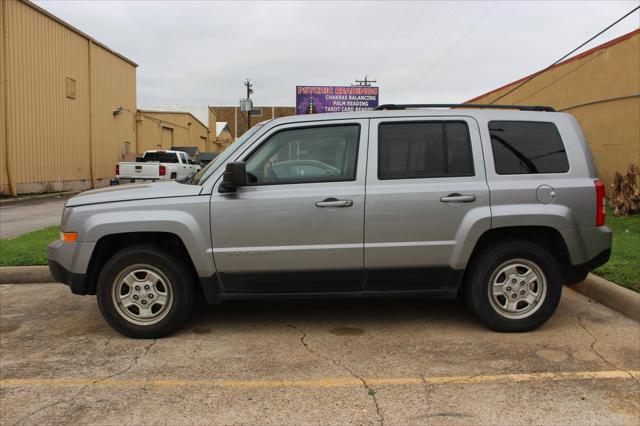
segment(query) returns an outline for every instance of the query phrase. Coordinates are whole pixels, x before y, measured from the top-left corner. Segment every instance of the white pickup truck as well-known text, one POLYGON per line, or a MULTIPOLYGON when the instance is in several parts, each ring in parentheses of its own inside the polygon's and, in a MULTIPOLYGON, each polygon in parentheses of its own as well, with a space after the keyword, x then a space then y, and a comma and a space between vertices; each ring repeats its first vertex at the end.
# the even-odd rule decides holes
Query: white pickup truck
POLYGON ((181 151, 163 150, 149 150, 144 153, 143 157, 139 158, 137 162, 119 162, 116 166, 116 176, 119 183, 130 183, 144 181, 173 180, 184 178, 192 174, 197 172, 200 168, 189 155, 181 151))

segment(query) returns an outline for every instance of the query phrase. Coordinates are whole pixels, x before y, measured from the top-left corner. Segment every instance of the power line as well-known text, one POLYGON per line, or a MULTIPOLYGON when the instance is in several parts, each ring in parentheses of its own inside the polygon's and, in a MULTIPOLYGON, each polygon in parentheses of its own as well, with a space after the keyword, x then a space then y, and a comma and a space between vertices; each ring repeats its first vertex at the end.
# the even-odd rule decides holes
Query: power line
POLYGON ((376 61, 370 69, 373 72, 378 66, 382 60, 390 46, 394 43, 400 32, 406 20, 409 15, 409 13, 413 6, 414 2, 412 1, 408 6, 402 19, 396 29, 392 37, 383 49, 380 54, 376 61))
MULTIPOLYGON (((434 38, 436 34, 437 34, 449 25, 449 24, 457 14, 460 8, 460 2, 457 2, 455 8, 451 9, 454 11, 446 19, 441 21, 441 25, 434 31, 429 32, 428 36, 425 36, 424 39, 428 40, 434 38)), ((416 58, 420 58, 426 49, 430 44, 425 42, 418 52, 413 56, 416 58)))
POLYGON ((496 0, 492 6, 489 9, 459 40, 437 61, 434 64, 429 70, 418 79, 411 84, 411 88, 415 86, 418 82, 425 78, 439 66, 447 57, 451 55, 460 44, 482 23, 495 8, 498 4, 500 0, 496 0))
POLYGON ((424 14, 431 6, 433 0, 428 0, 424 3, 424 7, 421 10, 417 15, 417 17, 414 21, 409 30, 406 36, 410 36, 413 32, 414 30, 421 21, 424 14))
POLYGON ((596 59, 604 53, 606 52, 606 48, 594 54, 591 58, 590 58, 584 62, 570 70, 564 74, 555 79, 548 84, 542 87, 534 92, 527 95, 513 102, 513 104, 518 104, 528 99, 553 85, 559 81, 562 80, 571 74, 578 71, 583 67, 590 63, 592 61, 596 59))
POLYGON ((550 69, 598 37, 635 12, 640 9, 640 6, 637 6, 629 12, 624 15, 583 43, 547 67, 533 74, 517 86, 495 99, 488 104, 493 104, 499 100, 519 89, 539 75, 550 69))
POLYGON ((406 34, 402 34, 402 29, 407 18, 415 1, 415 0, 409 6, 403 19, 392 39, 387 45, 382 53, 378 58, 375 64, 376 65, 369 70, 373 72, 378 69, 382 68, 389 60, 389 55, 386 54, 389 49, 394 43, 398 36, 405 38, 409 37, 413 32, 417 25, 421 20, 424 13, 431 5, 431 0, 427 0, 424 6, 421 11, 417 13, 416 18, 406 34))

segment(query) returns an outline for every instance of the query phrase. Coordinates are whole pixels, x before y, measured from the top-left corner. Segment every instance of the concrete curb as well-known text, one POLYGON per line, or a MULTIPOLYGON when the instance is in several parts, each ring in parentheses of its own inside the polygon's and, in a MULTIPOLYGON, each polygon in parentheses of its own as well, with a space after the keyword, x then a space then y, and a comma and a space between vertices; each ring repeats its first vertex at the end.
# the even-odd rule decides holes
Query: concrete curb
POLYGON ((596 301, 630 318, 640 322, 640 294, 604 279, 593 274, 589 274, 583 282, 571 286, 571 288, 596 301))
POLYGON ((0 267, 0 284, 17 284, 40 283, 49 283, 55 281, 50 274, 48 266, 16 266, 14 267, 0 267))
POLYGON ((29 201, 33 201, 47 199, 58 198, 62 199, 64 198, 68 198, 83 191, 69 191, 67 192, 61 192, 42 194, 21 196, 17 197, 7 198, 0 199, 0 206, 11 205, 29 201))

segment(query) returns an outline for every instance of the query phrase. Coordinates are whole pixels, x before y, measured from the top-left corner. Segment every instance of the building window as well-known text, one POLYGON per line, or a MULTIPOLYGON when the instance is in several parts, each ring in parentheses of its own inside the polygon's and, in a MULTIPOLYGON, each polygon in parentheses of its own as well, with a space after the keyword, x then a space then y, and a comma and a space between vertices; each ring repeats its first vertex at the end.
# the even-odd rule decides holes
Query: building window
POLYGON ((451 121, 430 121, 428 122, 402 122, 384 123, 379 125, 378 158, 378 178, 382 180, 389 179, 403 179, 470 176, 474 175, 474 171, 468 127, 465 122, 451 121))
POLYGON ((65 93, 67 98, 71 99, 75 99, 76 97, 76 80, 66 76, 65 81, 65 93))
POLYGON ((564 173, 570 170, 567 156, 561 137, 555 124, 548 122, 511 121, 490 121, 489 128, 496 173, 501 175, 516 174, 564 173))

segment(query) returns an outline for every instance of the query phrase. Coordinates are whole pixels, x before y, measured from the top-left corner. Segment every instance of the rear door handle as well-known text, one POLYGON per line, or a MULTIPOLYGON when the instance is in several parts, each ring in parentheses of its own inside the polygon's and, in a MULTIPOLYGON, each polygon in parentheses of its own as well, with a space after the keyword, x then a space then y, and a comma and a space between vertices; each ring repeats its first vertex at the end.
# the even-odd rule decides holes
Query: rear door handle
POLYGON ((316 207, 350 207, 354 204, 352 200, 339 200, 335 198, 328 198, 326 199, 315 203, 316 207))
POLYGON ((442 202, 473 202, 477 199, 475 195, 464 195, 457 193, 452 193, 447 196, 441 197, 440 200, 442 202))

